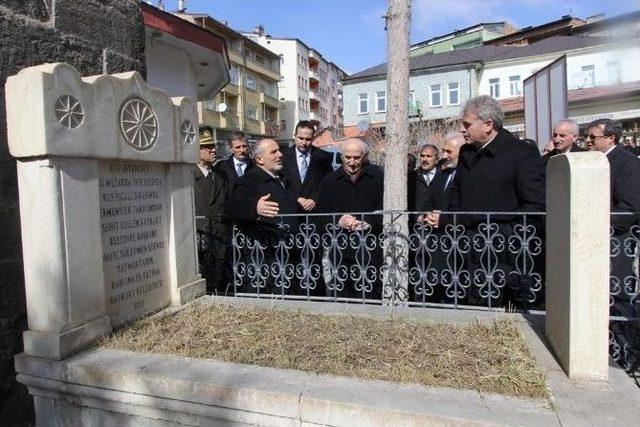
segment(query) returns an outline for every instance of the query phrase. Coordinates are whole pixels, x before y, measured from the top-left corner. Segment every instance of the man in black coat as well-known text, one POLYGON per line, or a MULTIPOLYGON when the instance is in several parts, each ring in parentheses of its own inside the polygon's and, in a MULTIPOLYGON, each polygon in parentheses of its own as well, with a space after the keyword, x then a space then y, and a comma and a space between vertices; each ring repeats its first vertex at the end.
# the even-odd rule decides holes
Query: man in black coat
POLYGON ((312 212, 317 205, 317 193, 323 179, 333 171, 332 164, 332 155, 312 145, 315 129, 311 121, 299 121, 295 128, 294 135, 294 145, 284 150, 283 155, 283 174, 290 183, 296 197, 300 212, 312 212))
POLYGON ((224 215, 224 204, 228 194, 228 187, 225 175, 212 167, 216 151, 216 146, 213 140, 211 127, 203 125, 200 129, 200 156, 198 164, 193 168, 194 186, 194 198, 199 262, 202 275, 207 280, 207 289, 209 293, 224 292, 230 276, 227 264, 227 256, 230 237, 229 228, 224 215))
POLYGON ((226 205, 226 214, 237 223, 244 234, 262 246, 261 259, 251 258, 251 254, 246 251, 241 254, 241 263, 254 263, 259 277, 250 277, 249 272, 239 279, 245 290, 263 293, 287 293, 291 280, 274 279, 271 274, 272 268, 277 262, 276 246, 296 230, 297 222, 295 218, 278 216, 284 214, 292 214, 297 212, 296 198, 286 178, 282 177, 282 154, 276 141, 271 139, 262 139, 255 145, 254 156, 256 165, 239 179, 226 205))
MULTIPOLYGON (((638 188, 640 181, 640 160, 630 152, 618 144, 623 130, 619 122, 608 119, 599 119, 590 123, 587 128, 587 145, 591 151, 599 151, 605 154, 610 164, 610 182, 611 212, 630 212, 634 215, 612 215, 611 222, 613 229, 613 237, 619 244, 620 252, 611 258, 611 276, 618 284, 619 289, 613 292, 613 305, 610 310, 612 315, 631 317, 638 317, 640 313, 638 305, 633 303, 634 290, 633 286, 637 276, 638 247, 630 227, 637 226, 640 209, 640 192, 638 188)), ((640 348, 640 324, 636 322, 611 322, 611 329, 618 344, 632 348, 640 348)))
POLYGON ((379 299, 381 295, 381 283, 378 271, 382 261, 379 244, 375 242, 382 230, 382 215, 369 215, 365 213, 383 209, 383 199, 384 181, 383 174, 378 167, 367 164, 367 147, 361 140, 352 138, 343 142, 342 151, 343 164, 341 168, 328 175, 320 185, 317 212, 326 213, 340 213, 340 215, 324 217, 323 225, 329 225, 335 233, 343 234, 347 238, 347 242, 358 242, 357 249, 348 244, 343 248, 338 248, 341 242, 336 240, 328 252, 333 277, 326 283, 330 296, 352 298, 370 298, 379 299))
POLYGON ((230 157, 217 163, 215 167, 226 175, 230 191, 233 189, 239 177, 243 176, 246 172, 254 166, 252 161, 248 155, 248 147, 245 134, 240 131, 232 131, 228 144, 232 154, 230 157))
POLYGON ((425 144, 421 149, 419 156, 420 158, 420 164, 415 173, 415 182, 413 186, 415 192, 413 198, 414 204, 408 207, 414 211, 419 211, 425 203, 428 196, 429 187, 440 173, 438 166, 437 168, 439 157, 439 151, 436 145, 430 144, 425 144))
POLYGON ((543 160, 546 166, 549 159, 554 156, 559 154, 563 154, 571 152, 582 152, 586 150, 575 144, 579 134, 579 126, 574 120, 564 119, 555 124, 552 136, 552 143, 554 148, 543 156, 543 160))
MULTIPOLYGON (((522 142, 502 128, 503 114, 498 101, 488 96, 480 96, 470 100, 465 104, 460 130, 467 142, 460 149, 458 163, 449 196, 449 211, 512 212, 545 211, 545 170, 543 161, 536 147, 522 142)), ((481 252, 472 250, 467 258, 467 267, 471 274, 477 272, 483 280, 477 279, 475 284, 471 284, 470 303, 501 304, 504 298, 521 301, 539 296, 532 294, 532 277, 515 274, 515 258, 506 250, 495 253, 498 265, 490 265, 481 252)), ((494 215, 490 219, 492 224, 497 224, 500 234, 506 239, 513 235, 513 226, 524 221, 520 215, 494 215)), ((490 231, 481 228, 487 216, 481 215, 476 216, 460 215, 455 219, 466 227, 466 234, 482 236, 490 231)), ((426 215, 426 222, 436 228, 452 220, 451 216, 440 217, 438 211, 426 215)), ((539 237, 542 222, 536 226, 539 237)))

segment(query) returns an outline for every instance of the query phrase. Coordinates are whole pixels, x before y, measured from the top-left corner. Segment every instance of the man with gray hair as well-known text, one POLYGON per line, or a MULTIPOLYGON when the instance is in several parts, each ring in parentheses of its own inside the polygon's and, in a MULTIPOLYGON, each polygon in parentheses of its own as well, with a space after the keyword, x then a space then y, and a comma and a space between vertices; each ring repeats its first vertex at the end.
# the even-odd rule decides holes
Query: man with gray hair
MULTIPOLYGON (((537 147, 524 143, 503 128, 503 114, 498 101, 488 96, 480 96, 470 99, 464 106, 460 129, 466 143, 460 148, 455 176, 448 197, 448 211, 490 212, 545 211, 545 168, 537 147)), ((510 299, 523 300, 531 286, 529 278, 509 274, 516 269, 511 258, 505 252, 497 254, 498 259, 497 268, 508 277, 509 286, 504 287, 504 293, 481 296, 479 290, 474 288, 469 296, 471 304, 490 297, 497 306, 510 299)), ((523 221, 519 216, 493 214, 490 222, 497 224, 501 235, 507 238, 513 234, 513 224, 523 221)), ((475 216, 459 215, 458 221, 465 224, 467 233, 473 234, 486 217, 482 215, 475 216)), ((447 215, 441 216, 437 211, 426 214, 425 222, 434 227, 441 227, 450 220, 447 215)), ((469 253, 468 267, 471 272, 482 266, 481 253, 469 253)), ((494 273, 493 282, 505 284, 499 273, 494 273)))
MULTIPOLYGON (((460 129, 466 143, 460 150, 456 172, 452 185, 449 200, 450 210, 469 211, 511 212, 518 211, 545 211, 545 173, 544 164, 536 147, 524 143, 503 128, 503 113, 498 101, 485 95, 470 99, 464 106, 460 129)), ((438 214, 432 214, 427 217, 427 223, 438 226, 438 214)))
POLYGON ((568 119, 561 120, 555 124, 551 142, 554 148, 543 156, 544 163, 546 164, 550 158, 556 155, 572 152, 578 152, 587 151, 575 144, 579 134, 579 126, 575 121, 568 119))

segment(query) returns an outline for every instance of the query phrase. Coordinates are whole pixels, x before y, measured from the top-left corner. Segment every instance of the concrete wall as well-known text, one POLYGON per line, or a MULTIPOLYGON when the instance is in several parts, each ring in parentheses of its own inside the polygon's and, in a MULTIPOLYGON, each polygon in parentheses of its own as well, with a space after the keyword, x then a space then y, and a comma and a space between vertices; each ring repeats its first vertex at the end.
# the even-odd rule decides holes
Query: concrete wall
POLYGON ((141 15, 135 0, 6 0, 0 0, 0 49, 2 53, 0 64, 0 243, 0 352, 0 425, 15 425, 26 424, 33 417, 31 399, 25 388, 15 382, 13 355, 22 351, 22 331, 26 329, 26 315, 15 160, 9 155, 6 137, 5 81, 7 77, 16 73, 22 68, 48 62, 68 62, 85 75, 136 70, 144 73, 144 29, 141 15))

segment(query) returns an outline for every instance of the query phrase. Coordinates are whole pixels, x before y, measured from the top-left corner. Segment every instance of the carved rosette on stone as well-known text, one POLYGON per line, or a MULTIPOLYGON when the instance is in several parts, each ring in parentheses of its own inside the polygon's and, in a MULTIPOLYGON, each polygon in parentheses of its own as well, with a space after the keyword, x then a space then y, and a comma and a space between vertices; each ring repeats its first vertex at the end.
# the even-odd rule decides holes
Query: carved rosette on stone
POLYGON ((8 79, 6 86, 7 127, 10 152, 17 160, 26 291, 29 328, 23 335, 26 354, 52 359, 62 359, 86 347, 118 325, 171 305, 180 305, 205 293, 204 279, 197 273, 191 167, 198 159, 195 104, 187 98, 169 98, 163 91, 151 88, 137 72, 83 78, 68 64, 46 64, 25 69, 8 79))

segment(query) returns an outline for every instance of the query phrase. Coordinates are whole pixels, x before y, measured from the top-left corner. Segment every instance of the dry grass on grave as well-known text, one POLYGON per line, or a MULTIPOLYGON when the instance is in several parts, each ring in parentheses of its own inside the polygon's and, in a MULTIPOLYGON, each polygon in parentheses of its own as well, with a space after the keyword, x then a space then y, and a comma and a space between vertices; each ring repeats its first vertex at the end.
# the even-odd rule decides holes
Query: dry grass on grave
POLYGON ((436 324, 419 324, 397 319, 381 320, 357 316, 320 315, 263 308, 194 303, 184 309, 165 316, 142 320, 102 341, 101 345, 107 348, 143 352, 151 352, 321 373, 342 376, 466 389, 525 397, 546 397, 545 377, 530 354, 514 321, 498 320, 491 324, 476 322, 466 325, 436 324))

